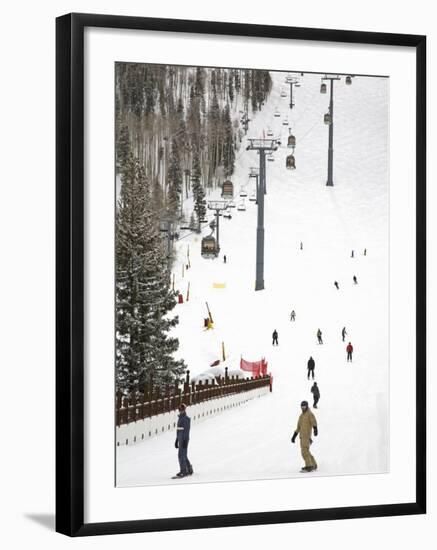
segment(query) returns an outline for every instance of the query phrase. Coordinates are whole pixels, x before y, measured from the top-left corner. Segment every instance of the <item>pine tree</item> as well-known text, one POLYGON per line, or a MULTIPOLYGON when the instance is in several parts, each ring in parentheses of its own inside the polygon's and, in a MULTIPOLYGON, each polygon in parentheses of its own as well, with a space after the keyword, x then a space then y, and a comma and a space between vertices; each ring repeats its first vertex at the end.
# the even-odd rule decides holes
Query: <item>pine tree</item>
POLYGON ((169 187, 168 194, 168 209, 170 213, 174 215, 177 213, 180 199, 180 195, 182 191, 183 176, 182 171, 179 150, 177 139, 173 138, 172 140, 167 179, 169 187))
POLYGON ((117 172, 122 172, 130 151, 130 138, 128 129, 127 124, 123 123, 118 123, 117 126, 116 152, 116 164, 117 172))
POLYGON ((169 317, 168 313, 176 306, 175 294, 171 289, 166 257, 163 249, 157 216, 151 205, 151 190, 143 168, 133 156, 129 154, 122 177, 122 183, 116 217, 116 359, 117 389, 125 393, 141 391, 146 381, 153 379, 155 385, 162 386, 178 378, 183 374, 185 366, 183 361, 174 359, 173 354, 178 348, 178 340, 167 334, 178 322, 178 317, 169 317))
POLYGON ((194 198, 194 211, 196 212, 198 224, 197 227, 197 231, 200 232, 201 228, 201 221, 206 214, 206 206, 205 193, 202 185, 201 184, 201 173, 199 157, 198 153, 195 151, 193 156, 192 177, 193 194, 194 198))
POLYGON ((223 158, 224 174, 226 178, 232 175, 234 170, 235 157, 235 153, 233 132, 232 121, 231 121, 229 104, 227 104, 224 111, 223 116, 223 127, 224 135, 223 154, 223 158))

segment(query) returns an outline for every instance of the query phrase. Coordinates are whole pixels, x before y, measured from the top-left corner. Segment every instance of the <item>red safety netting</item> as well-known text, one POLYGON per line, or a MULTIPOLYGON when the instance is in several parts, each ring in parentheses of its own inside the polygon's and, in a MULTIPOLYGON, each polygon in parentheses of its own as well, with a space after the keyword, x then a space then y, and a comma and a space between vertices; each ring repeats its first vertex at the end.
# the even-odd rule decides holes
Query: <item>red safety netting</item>
POLYGON ((240 364, 240 369, 245 371, 252 372, 252 376, 265 376, 267 373, 267 368, 268 364, 264 357, 260 361, 254 362, 250 362, 245 360, 241 357, 240 364))

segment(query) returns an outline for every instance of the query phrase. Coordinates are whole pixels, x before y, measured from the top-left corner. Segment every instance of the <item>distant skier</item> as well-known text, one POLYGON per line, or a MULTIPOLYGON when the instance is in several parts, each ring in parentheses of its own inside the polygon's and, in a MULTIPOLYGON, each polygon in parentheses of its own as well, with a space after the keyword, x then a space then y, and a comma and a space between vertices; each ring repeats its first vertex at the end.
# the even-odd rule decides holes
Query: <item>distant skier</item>
POLYGON ((191 420, 186 413, 186 405, 182 402, 179 406, 179 412, 177 426, 175 446, 178 450, 178 458, 180 467, 180 471, 173 477, 180 478, 193 474, 193 469, 187 455, 187 452, 190 435, 190 428, 191 420))
POLYGON ((352 250, 351 253, 351 258, 354 258, 354 250, 352 250))
POLYGON ((300 250, 303 250, 303 242, 300 242, 300 250))
POLYGON ((275 330, 272 334, 272 345, 278 345, 278 333, 275 328, 275 330))
POLYGON ((347 356, 347 361, 353 362, 352 361, 352 359, 353 347, 351 343, 352 342, 349 342, 347 348, 346 346, 347 356))
POLYGON ((312 442, 311 436, 313 431, 315 437, 318 435, 318 430, 316 418, 312 412, 308 407, 308 401, 301 401, 301 408, 302 411, 299 417, 296 429, 290 441, 294 444, 298 433, 300 437, 301 453, 306 465, 301 470, 301 472, 310 472, 317 469, 317 464, 314 457, 310 452, 310 446, 312 442))
POLYGON ((364 255, 365 257, 367 253, 367 249, 365 247, 364 251, 364 255))
POLYGON ((344 326, 341 333, 342 335, 342 340, 344 343, 345 339, 346 334, 347 335, 346 329, 344 326))
POLYGON ((354 274, 353 279, 353 281, 355 285, 358 284, 357 279, 357 278, 354 274))
POLYGON ((315 362, 311 355, 310 357, 307 364, 307 371, 308 371, 307 375, 307 379, 309 380, 311 374, 313 381, 314 379, 315 362))
POLYGON ((338 291, 339 288, 339 285, 337 281, 335 281, 334 284, 338 291))
POLYGON ((321 333, 320 327, 317 332, 317 336, 318 342, 320 345, 323 344, 322 335, 322 331, 321 333))
POLYGON ((290 321, 295 321, 295 319, 296 315, 294 310, 292 310, 292 312, 290 314, 290 321))
POLYGON ((226 265, 227 259, 226 254, 225 256, 224 254, 223 259, 223 260, 226 265))
POLYGON ((313 395, 314 404, 313 402, 313 408, 317 408, 317 404, 320 398, 320 393, 319 388, 316 381, 315 383, 314 381, 313 385, 310 390, 313 395))

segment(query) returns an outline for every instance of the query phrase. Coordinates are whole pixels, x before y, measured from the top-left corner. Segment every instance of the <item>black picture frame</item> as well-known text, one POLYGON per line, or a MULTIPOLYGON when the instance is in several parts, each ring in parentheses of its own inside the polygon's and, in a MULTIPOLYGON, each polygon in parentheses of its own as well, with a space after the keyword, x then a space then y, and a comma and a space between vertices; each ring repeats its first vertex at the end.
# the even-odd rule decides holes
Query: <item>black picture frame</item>
POLYGON ((56 194, 56 277, 56 396, 56 531, 71 536, 79 536, 281 523, 418 514, 426 513, 426 233, 426 36, 244 24, 73 13, 56 18, 56 194), (211 516, 181 517, 98 523, 84 523, 84 31, 86 27, 164 31, 234 36, 292 39, 359 44, 387 45, 414 48, 416 55, 416 341, 416 501, 393 504, 304 510, 278 511, 211 516))

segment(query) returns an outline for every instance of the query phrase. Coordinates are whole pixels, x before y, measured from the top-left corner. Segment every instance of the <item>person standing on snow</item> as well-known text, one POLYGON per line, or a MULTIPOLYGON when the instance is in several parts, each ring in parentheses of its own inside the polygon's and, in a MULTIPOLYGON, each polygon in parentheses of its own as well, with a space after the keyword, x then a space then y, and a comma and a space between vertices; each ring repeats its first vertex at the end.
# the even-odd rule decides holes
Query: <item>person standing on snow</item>
POLYGON ((308 401, 301 401, 301 408, 302 411, 299 417, 296 429, 290 441, 294 444, 298 433, 300 437, 301 453, 306 465, 301 470, 301 472, 310 472, 317 469, 317 464, 309 449, 312 442, 311 437, 313 430, 314 436, 318 436, 318 430, 316 418, 312 412, 308 407, 308 401))
POLYGON ((226 254, 225 256, 224 254, 223 259, 223 260, 226 265, 227 259, 226 254))
POLYGON ((358 284, 357 279, 357 278, 354 274, 353 279, 354 284, 358 284))
POLYGON ((323 344, 322 335, 322 331, 321 333, 320 327, 317 332, 317 336, 318 342, 320 345, 323 344))
POLYGON ((334 284, 338 291, 339 288, 339 285, 337 281, 335 281, 334 284))
POLYGON ((349 342, 346 348, 347 354, 347 361, 353 362, 352 361, 352 359, 353 347, 351 343, 352 342, 349 342))
POLYGON ((188 443, 189 443, 191 419, 186 415, 186 405, 182 402, 179 406, 179 412, 177 426, 175 446, 178 450, 178 458, 180 467, 180 471, 174 476, 180 478, 193 474, 193 469, 187 455, 188 443))
POLYGON ((310 379, 310 375, 312 375, 312 379, 314 380, 314 378, 315 362, 311 355, 310 357, 307 364, 307 368, 308 372, 307 377, 308 381, 310 379))
POLYGON ((275 330, 272 334, 272 345, 278 345, 278 333, 275 328, 275 330))
POLYGON ((345 335, 347 335, 346 329, 344 326, 341 333, 342 335, 342 340, 344 343, 345 339, 345 335))
POLYGON ((295 319, 296 315, 294 310, 293 309, 290 315, 290 321, 295 321, 295 319))
POLYGON ((310 390, 313 395, 314 404, 313 402, 313 408, 317 408, 317 404, 320 398, 320 392, 316 381, 315 383, 314 381, 313 385, 310 390))

